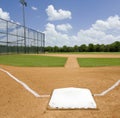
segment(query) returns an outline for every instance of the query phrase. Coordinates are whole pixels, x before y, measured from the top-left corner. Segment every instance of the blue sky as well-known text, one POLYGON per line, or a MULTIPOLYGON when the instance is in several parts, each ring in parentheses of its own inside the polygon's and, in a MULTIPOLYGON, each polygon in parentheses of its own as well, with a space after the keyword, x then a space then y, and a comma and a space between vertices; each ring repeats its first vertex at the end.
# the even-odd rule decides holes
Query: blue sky
MULTIPOLYGON (((45 32, 46 36, 46 45, 54 46, 55 45, 60 46, 67 45, 71 46, 85 44, 93 43, 96 44, 107 44, 111 43, 115 41, 120 41, 120 34, 119 36, 120 28, 120 0, 25 0, 27 3, 27 7, 25 8, 26 20, 26 26, 39 31, 45 32)), ((12 1, 4 0, 0 0, 0 17, 9 20, 23 24, 22 19, 22 7, 19 1, 20 0, 10 0, 12 1)))

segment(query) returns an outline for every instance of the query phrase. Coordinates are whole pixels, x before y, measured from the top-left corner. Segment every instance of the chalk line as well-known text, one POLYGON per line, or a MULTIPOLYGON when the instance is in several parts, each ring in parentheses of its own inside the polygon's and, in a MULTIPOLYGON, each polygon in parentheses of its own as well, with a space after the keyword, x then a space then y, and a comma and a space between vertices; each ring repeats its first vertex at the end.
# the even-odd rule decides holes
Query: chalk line
MULTIPOLYGON (((46 97, 50 97, 50 95, 40 95, 28 86, 28 85, 21 81, 17 78, 7 71, 1 68, 0 69, 1 71, 5 73, 18 83, 21 85, 28 91, 36 97, 45 98, 46 97)), ((120 84, 120 80, 118 80, 115 84, 106 90, 102 92, 99 94, 94 94, 94 96, 103 96, 112 90, 120 84)))
POLYGON ((99 94, 94 94, 94 96, 103 96, 115 88, 120 84, 120 80, 118 80, 115 84, 106 90, 99 94))
POLYGON ((40 95, 29 87, 28 85, 21 81, 17 78, 7 71, 1 68, 0 69, 1 71, 5 73, 18 83, 21 85, 28 91, 36 97, 41 97, 42 98, 51 96, 49 95, 40 95))

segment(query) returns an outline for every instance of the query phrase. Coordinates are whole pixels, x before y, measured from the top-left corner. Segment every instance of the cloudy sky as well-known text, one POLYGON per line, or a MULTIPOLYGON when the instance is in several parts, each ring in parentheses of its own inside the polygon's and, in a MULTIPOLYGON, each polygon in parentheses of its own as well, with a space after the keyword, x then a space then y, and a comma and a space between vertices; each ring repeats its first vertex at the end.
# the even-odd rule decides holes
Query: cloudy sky
MULTIPOLYGON (((25 8, 26 20, 26 26, 36 30, 44 32, 46 35, 46 46, 61 46, 65 45, 70 46, 93 43, 94 44, 108 44, 112 43, 116 41, 120 41, 120 0, 25 0, 27 3, 27 7, 25 8)), ((19 1, 20 0, 0 0, 0 18, 13 21, 18 23, 23 24, 22 13, 22 7, 19 1)))

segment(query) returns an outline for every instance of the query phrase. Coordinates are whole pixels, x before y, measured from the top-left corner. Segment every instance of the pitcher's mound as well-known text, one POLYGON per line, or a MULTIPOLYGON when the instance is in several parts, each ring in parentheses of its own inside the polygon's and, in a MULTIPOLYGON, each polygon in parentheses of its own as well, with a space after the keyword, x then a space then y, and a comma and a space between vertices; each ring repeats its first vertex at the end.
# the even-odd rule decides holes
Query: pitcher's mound
POLYGON ((49 103, 49 108, 52 109, 96 109, 96 107, 97 107, 93 97, 89 89, 80 88, 76 88, 70 87, 71 88, 66 88, 56 89, 53 91, 52 96, 49 103))

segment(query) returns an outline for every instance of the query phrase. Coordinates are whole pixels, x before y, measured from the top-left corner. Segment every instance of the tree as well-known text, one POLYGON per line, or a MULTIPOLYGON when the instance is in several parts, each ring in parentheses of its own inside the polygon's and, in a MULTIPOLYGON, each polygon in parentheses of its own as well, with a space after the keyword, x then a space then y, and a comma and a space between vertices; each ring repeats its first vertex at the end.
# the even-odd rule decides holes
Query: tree
POLYGON ((79 48, 76 44, 74 47, 74 52, 79 52, 79 48))
POLYGON ((95 46, 94 44, 94 49, 96 52, 100 52, 100 46, 101 45, 97 44, 95 46))
POLYGON ((120 42, 119 41, 115 41, 117 42, 112 43, 110 47, 112 52, 119 52, 120 50, 120 42))
POLYGON ((100 46, 100 52, 104 52, 105 50, 105 45, 103 44, 101 45, 100 46))
MULTIPOLYGON (((93 45, 95 44, 90 44, 87 46, 84 44, 83 44, 80 46, 75 45, 74 47, 70 47, 65 45, 62 47, 57 47, 59 46, 50 47, 52 46, 45 47, 45 51, 50 52, 96 52, 94 51, 99 52, 120 52, 120 42, 118 41, 115 42, 111 44, 106 45, 102 44, 101 45, 99 44, 93 45)), ((33 47, 32 48, 33 50, 33 47)))
POLYGON ((105 45, 104 50, 104 52, 110 52, 110 45, 105 45))
POLYGON ((53 49, 54 52, 59 52, 59 47, 58 46, 54 46, 53 49))
POLYGON ((86 52, 87 50, 87 46, 84 44, 79 47, 79 52, 86 52))
POLYGON ((49 46, 47 47, 45 47, 45 52, 53 52, 53 47, 49 46))
POLYGON ((94 45, 93 44, 89 44, 88 47, 88 52, 94 52, 95 50, 94 49, 94 45))

